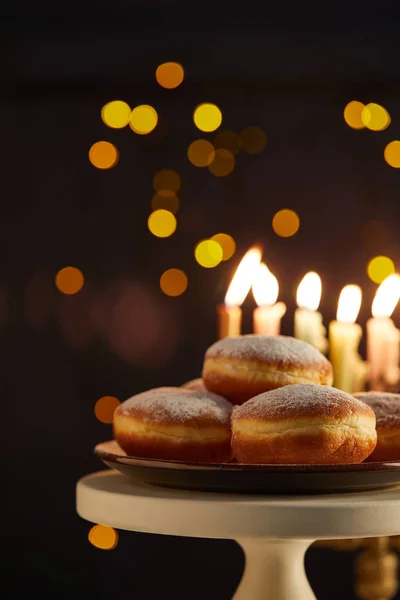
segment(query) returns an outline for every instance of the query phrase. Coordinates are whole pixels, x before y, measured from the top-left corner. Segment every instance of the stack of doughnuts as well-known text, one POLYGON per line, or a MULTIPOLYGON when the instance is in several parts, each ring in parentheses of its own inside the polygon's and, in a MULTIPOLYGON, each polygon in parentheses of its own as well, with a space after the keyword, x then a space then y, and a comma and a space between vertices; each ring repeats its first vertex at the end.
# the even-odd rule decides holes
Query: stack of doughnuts
MULTIPOLYGON (((114 437, 125 452, 132 456, 188 462, 219 463, 234 460, 241 463, 256 464, 323 464, 358 463, 375 456, 377 441, 376 418, 373 406, 362 398, 357 398, 332 387, 332 366, 325 356, 309 344, 287 336, 244 335, 220 340, 206 350, 201 377, 187 382, 180 387, 158 388, 138 394, 124 402, 116 409, 114 416, 114 437)), ((399 409, 397 434, 400 441, 400 413, 399 409)))

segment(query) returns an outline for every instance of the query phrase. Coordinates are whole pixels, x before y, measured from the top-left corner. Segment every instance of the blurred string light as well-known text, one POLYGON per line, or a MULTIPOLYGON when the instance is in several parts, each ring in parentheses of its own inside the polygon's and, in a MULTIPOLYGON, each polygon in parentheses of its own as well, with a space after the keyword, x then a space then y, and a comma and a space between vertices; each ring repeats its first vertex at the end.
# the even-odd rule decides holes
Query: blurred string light
POLYGON ((158 120, 158 115, 156 111, 152 106, 148 105, 139 105, 134 108, 131 113, 129 124, 132 130, 136 133, 140 135, 145 135, 151 133, 155 128, 157 124, 158 120))
POLYGON ((222 261, 226 261, 230 259, 235 253, 236 249, 236 245, 235 241, 232 236, 225 233, 218 233, 211 237, 210 239, 215 241, 221 246, 223 254, 222 261))
POLYGON ((164 238, 171 236, 175 231, 177 226, 177 222, 175 216, 170 212, 166 210, 162 209, 158 209, 151 213, 148 219, 148 227, 150 231, 153 235, 157 237, 164 238))
POLYGON ((222 113, 220 109, 215 104, 209 103, 202 103, 195 108, 193 115, 194 122, 197 128, 205 132, 211 132, 216 130, 221 125, 222 121, 222 113))
POLYGON ((351 128, 356 129, 361 129, 366 128, 362 119, 362 113, 365 107, 363 103, 354 100, 347 104, 344 110, 344 120, 351 128))
POLYGON ((284 209, 277 212, 274 216, 272 222, 272 226, 274 231, 278 236, 283 237, 290 237, 294 235, 298 231, 300 224, 300 220, 296 212, 292 210, 288 209, 284 209))
POLYGON ((223 250, 220 244, 216 241, 211 239, 206 239, 208 240, 203 240, 198 243, 195 248, 195 258, 199 265, 206 268, 212 268, 217 266, 222 261, 223 257, 223 250))
POLYGON ((369 278, 374 282, 378 284, 382 283, 388 276, 395 273, 395 266, 393 262, 389 257, 385 256, 377 256, 370 260, 367 266, 367 273, 369 278))
POLYGON ((160 279, 160 287, 164 294, 174 297, 179 296, 183 294, 187 288, 188 283, 188 279, 186 275, 181 269, 171 268, 163 273, 160 279))
POLYGON ((206 167, 212 163, 215 157, 215 150, 213 144, 207 140, 202 139, 198 139, 191 143, 188 149, 188 156, 189 160, 194 166, 199 167, 206 167))
POLYGON ((255 154, 260 152, 265 149, 266 143, 266 136, 264 132, 260 127, 252 126, 248 126, 241 131, 240 136, 240 141, 241 149, 245 152, 249 154, 255 154))
POLYGON ((120 402, 116 397, 112 396, 103 396, 96 401, 94 409, 94 413, 98 420, 105 424, 109 424, 113 423, 113 417, 115 409, 119 406, 120 402))
POLYGON ((167 89, 173 89, 179 86, 182 82, 184 78, 184 70, 181 64, 174 62, 167 62, 158 66, 156 73, 156 79, 159 85, 167 89))
POLYGON ((125 102, 120 100, 116 100, 108 103, 102 107, 101 113, 101 117, 103 121, 108 127, 118 129, 122 128, 128 125, 130 119, 131 113, 131 109, 129 105, 125 102))
POLYGON ((84 278, 83 274, 81 270, 75 267, 67 266, 58 271, 55 278, 55 283, 59 291, 67 295, 75 294, 81 290, 84 284, 84 278))
POLYGON ((102 169, 108 169, 114 167, 117 163, 119 158, 119 154, 118 150, 112 143, 105 141, 100 141, 93 144, 89 150, 89 159, 92 164, 97 168, 102 169))
POLYGON ((153 180, 153 186, 155 191, 167 195, 169 195, 170 192, 175 193, 180 189, 181 183, 180 177, 178 173, 171 169, 163 169, 157 172, 153 180))
POLYGON ((391 119, 389 114, 387 110, 382 106, 378 104, 374 103, 368 103, 363 109, 361 114, 361 118, 363 123, 365 127, 373 131, 381 131, 385 129, 390 125, 391 119))
POLYGON ((388 143, 385 148, 384 153, 384 158, 388 165, 394 168, 400 168, 400 140, 395 140, 388 143))
POLYGON ((90 543, 94 546, 99 549, 106 550, 112 550, 117 546, 118 542, 118 534, 116 530, 111 527, 99 524, 92 527, 89 532, 88 537, 90 543))
POLYGON ((214 139, 214 144, 215 148, 219 149, 221 148, 229 151, 234 155, 238 153, 240 149, 241 143, 239 135, 233 131, 229 130, 220 130, 217 134, 214 139))
POLYGON ((229 175, 233 170, 235 166, 235 157, 230 151, 220 148, 215 151, 215 156, 212 162, 208 167, 209 171, 216 176, 223 177, 229 175))
POLYGON ((153 210, 163 209, 175 214, 178 212, 180 204, 178 196, 173 192, 168 191, 170 190, 164 190, 153 195, 151 206, 153 210))

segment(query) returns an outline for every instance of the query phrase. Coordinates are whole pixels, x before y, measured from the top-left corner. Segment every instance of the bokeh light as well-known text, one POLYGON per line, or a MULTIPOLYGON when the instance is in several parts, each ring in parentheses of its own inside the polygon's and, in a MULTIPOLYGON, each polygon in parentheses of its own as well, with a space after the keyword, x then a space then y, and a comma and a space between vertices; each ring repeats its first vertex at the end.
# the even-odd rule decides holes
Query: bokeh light
POLYGON ((81 270, 75 267, 71 266, 67 266, 58 271, 57 275, 56 273, 55 283, 60 292, 69 295, 75 294, 81 290, 84 284, 84 278, 83 274, 81 270))
POLYGON ((210 132, 214 131, 221 125, 222 121, 222 114, 220 109, 215 104, 209 103, 203 103, 198 105, 194 111, 193 117, 196 127, 202 131, 206 132, 210 132))
POLYGON ((136 133, 140 135, 145 135, 151 133, 155 128, 157 124, 158 120, 158 115, 156 111, 152 106, 148 105, 139 105, 132 110, 130 118, 129 124, 132 130, 136 133))
POLYGON ((198 243, 195 248, 195 258, 199 265, 206 268, 212 268, 217 266, 222 261, 223 257, 223 250, 220 244, 217 241, 209 239, 211 240, 203 240, 198 243))
POLYGON ((201 167, 205 167, 211 164, 214 159, 215 155, 215 150, 213 144, 207 140, 202 139, 198 139, 191 143, 188 149, 188 156, 189 160, 194 166, 201 167))
POLYGON ((344 110, 344 120, 351 128, 356 129, 363 129, 365 126, 362 119, 362 112, 366 105, 358 101, 350 101, 346 106, 344 110))
POLYGON ((156 73, 156 79, 159 85, 167 89, 173 89, 179 86, 182 82, 184 78, 184 70, 181 64, 174 62, 167 62, 158 66, 156 73))
MULTIPOLYGON (((157 172, 153 180, 153 186, 155 191, 159 192, 164 193, 164 191, 171 192, 176 192, 179 190, 181 183, 179 174, 175 171, 171 169, 163 169, 157 172)), ((165 195, 169 195, 168 193, 165 195)))
POLYGON ((283 237, 290 237, 294 235, 298 230, 300 225, 300 220, 296 212, 292 210, 288 209, 284 209, 277 212, 274 216, 272 221, 272 225, 273 229, 278 236, 283 237))
POLYGON ((181 269, 171 268, 163 273, 160 279, 160 288, 166 295, 175 297, 180 295, 184 293, 187 288, 188 282, 187 276, 181 269))
POLYGON ((214 139, 214 145, 217 149, 221 148, 229 151, 234 155, 238 153, 240 149, 241 143, 239 135, 233 131, 229 130, 220 130, 217 134, 214 139))
POLYGON ((168 190, 164 190, 153 195, 151 206, 153 210, 163 209, 175 214, 178 212, 180 204, 178 196, 173 192, 169 192, 168 190))
POLYGON ((166 210, 162 209, 159 209, 152 212, 148 220, 148 227, 151 233, 157 237, 164 238, 171 236, 176 230, 177 222, 174 214, 166 210))
POLYGON ((88 537, 90 543, 94 546, 100 549, 105 550, 112 550, 117 546, 118 542, 118 534, 116 530, 111 527, 99 524, 92 527, 89 532, 88 537))
POLYGON ((369 278, 374 282, 378 284, 382 283, 387 277, 395 272, 395 266, 393 262, 389 257, 385 256, 376 256, 370 260, 367 266, 367 273, 369 278))
POLYGON ((216 241, 221 247, 223 252, 222 261, 226 261, 230 259, 235 253, 236 249, 236 245, 235 241, 232 236, 224 233, 217 233, 209 239, 216 241))
POLYGON ((112 128, 119 129, 124 127, 128 125, 130 119, 131 113, 131 109, 129 105, 125 102, 120 100, 115 100, 117 101, 112 101, 103 106, 101 112, 101 117, 104 123, 108 126, 112 128))
POLYGON ((113 167, 117 164, 119 157, 119 153, 116 147, 112 143, 105 141, 100 141, 93 144, 89 150, 89 159, 93 166, 99 169, 108 169, 113 167))
POLYGON ((386 145, 384 152, 384 158, 388 165, 394 168, 400 168, 400 140, 394 140, 386 145))
POLYGON ((249 154, 255 154, 260 152, 265 149, 266 143, 266 135, 260 127, 252 126, 248 126, 241 131, 240 136, 241 149, 249 154))
POLYGON ((369 129, 375 131, 381 131, 385 129, 389 126, 391 121, 390 116, 387 110, 382 106, 378 104, 374 103, 368 103, 363 109, 361 115, 362 121, 365 126, 369 129))
POLYGON ((113 417, 115 409, 120 405, 120 401, 116 397, 112 396, 103 396, 96 401, 94 409, 94 413, 98 420, 105 424, 109 424, 113 423, 113 417))
POLYGON ((235 158, 233 154, 227 150, 219 148, 221 149, 216 150, 214 159, 208 167, 209 171, 216 176, 221 177, 229 175, 233 170, 235 166, 235 158))

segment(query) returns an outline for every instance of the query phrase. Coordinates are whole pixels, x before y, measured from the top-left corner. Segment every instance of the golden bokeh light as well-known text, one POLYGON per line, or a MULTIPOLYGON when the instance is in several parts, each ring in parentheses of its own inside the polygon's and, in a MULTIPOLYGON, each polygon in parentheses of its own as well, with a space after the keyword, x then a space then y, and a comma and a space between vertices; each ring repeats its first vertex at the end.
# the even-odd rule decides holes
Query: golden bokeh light
POLYGON ((112 128, 119 129, 124 127, 128 125, 130 119, 131 113, 131 109, 129 105, 124 101, 116 100, 117 101, 112 101, 103 106, 101 112, 101 117, 104 123, 108 126, 112 128))
POLYGON ((215 137, 214 141, 214 145, 217 149, 221 148, 229 151, 234 155, 238 153, 240 149, 241 143, 239 135, 233 131, 229 130, 220 130, 215 137))
POLYGON ((81 290, 84 284, 84 278, 83 274, 81 270, 75 267, 67 266, 58 271, 55 278, 55 284, 59 291, 67 295, 71 295, 75 294, 81 290))
POLYGON ((370 279, 374 282, 378 284, 382 283, 388 276, 395 273, 395 266, 393 262, 389 257, 383 256, 376 256, 370 260, 367 266, 367 274, 370 279))
POLYGON ((214 240, 211 239, 207 240, 203 240, 198 243, 195 248, 195 258, 199 265, 206 268, 212 268, 217 266, 222 261, 223 257, 223 250, 220 244, 214 240))
POLYGON ((385 129, 390 125, 391 119, 389 114, 387 110, 382 106, 378 104, 374 103, 368 103, 363 109, 361 115, 362 121, 365 126, 369 129, 375 131, 381 131, 385 129))
POLYGON ((112 550, 117 546, 118 542, 118 535, 117 531, 113 528, 108 526, 98 524, 93 526, 90 530, 88 536, 89 542, 94 546, 99 549, 106 550, 112 550))
POLYGON ((181 64, 174 62, 167 62, 158 66, 156 73, 156 79, 159 85, 167 89, 173 89, 179 86, 182 82, 184 78, 184 70, 181 64))
POLYGON ((168 190, 164 190, 153 195, 151 206, 153 210, 163 209, 175 214, 178 212, 180 204, 178 196, 173 192, 169 192, 168 190))
POLYGON ((179 190, 181 183, 179 174, 175 171, 171 169, 163 169, 157 172, 153 180, 153 186, 155 191, 163 193, 165 195, 169 195, 168 192, 172 192, 175 193, 179 190))
POLYGON ((188 280, 186 274, 180 269, 173 268, 168 270, 163 273, 160 279, 160 288, 166 295, 174 297, 179 296, 184 293, 187 288, 188 280))
POLYGON ((148 219, 148 227, 151 233, 157 237, 164 238, 171 236, 175 231, 177 226, 177 222, 175 216, 170 212, 163 209, 159 209, 152 212, 148 219))
POLYGON ((364 104, 358 101, 350 101, 346 106, 344 110, 344 120, 351 128, 356 129, 361 129, 365 128, 362 118, 362 113, 365 106, 364 104))
POLYGON ((384 152, 384 158, 388 165, 394 168, 400 168, 400 140, 394 140, 386 145, 384 152))
POLYGON ((194 122, 197 128, 205 132, 211 132, 216 130, 221 125, 222 121, 222 114, 220 109, 215 104, 209 103, 203 103, 198 105, 194 111, 193 116, 194 122))
POLYGON ((191 143, 188 149, 188 156, 189 160, 194 166, 201 167, 205 167, 211 164, 214 159, 215 155, 215 150, 213 144, 207 140, 202 139, 198 139, 191 143))
POLYGON ((216 176, 221 177, 229 175, 233 171, 235 164, 235 158, 233 154, 227 150, 221 148, 216 150, 214 159, 208 167, 209 171, 216 176))
POLYGON ((265 149, 266 143, 266 135, 260 127, 252 126, 248 126, 241 131, 240 135, 240 139, 241 147, 246 153, 251 154, 255 154, 260 152, 265 149))
POLYGON ((157 124, 158 120, 158 115, 156 111, 152 106, 148 105, 139 105, 134 108, 131 113, 129 124, 132 130, 136 133, 140 135, 145 135, 151 133, 155 128, 157 124))
POLYGON ((274 231, 278 236, 283 237, 290 237, 294 235, 298 231, 300 224, 300 220, 296 212, 292 210, 288 209, 284 209, 277 212, 274 216, 272 222, 272 226, 274 231))
POLYGON ((113 417, 115 409, 119 406, 120 402, 118 399, 112 396, 103 396, 97 400, 94 409, 95 415, 100 422, 104 423, 109 424, 113 423, 113 417))
POLYGON ((217 233, 209 239, 216 241, 221 247, 223 252, 222 261, 226 261, 230 259, 235 253, 236 249, 236 245, 235 241, 232 236, 224 233, 217 233))
POLYGON ((114 167, 117 163, 119 158, 119 154, 117 149, 112 143, 105 141, 100 141, 93 144, 89 150, 89 159, 93 166, 100 169, 108 169, 114 167))

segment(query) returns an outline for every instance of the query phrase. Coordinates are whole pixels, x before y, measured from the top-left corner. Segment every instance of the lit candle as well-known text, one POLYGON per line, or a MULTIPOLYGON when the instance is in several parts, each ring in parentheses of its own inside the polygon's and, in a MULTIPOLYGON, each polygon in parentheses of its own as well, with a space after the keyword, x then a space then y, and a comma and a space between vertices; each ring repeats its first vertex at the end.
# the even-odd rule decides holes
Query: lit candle
POLYGON ((271 273, 266 265, 263 263, 259 265, 252 286, 253 296, 258 306, 253 313, 253 329, 255 334, 272 335, 279 335, 281 323, 281 319, 286 312, 286 305, 282 302, 276 302, 279 292, 279 285, 275 276, 271 273))
POLYGON ((358 348, 362 335, 362 329, 360 325, 355 323, 361 306, 362 294, 361 290, 358 286, 352 285, 347 285, 342 290, 339 298, 337 312, 337 320, 330 323, 329 330, 330 359, 333 369, 335 387, 349 393, 361 391, 365 388, 365 383, 367 372, 367 366, 358 353, 358 348))
POLYGON ((328 348, 328 342, 326 336, 326 329, 323 324, 323 319, 322 315, 318 310, 320 302, 322 290, 322 285, 321 280, 318 274, 314 272, 309 272, 303 278, 298 287, 296 299, 298 307, 295 312, 294 319, 294 334, 296 338, 304 341, 314 346, 324 354, 328 348))
POLYGON ((400 296, 400 275, 394 274, 386 278, 377 289, 372 306, 372 313, 373 317, 368 320, 366 325, 367 331, 367 353, 369 386, 373 390, 386 390, 398 384, 400 379, 399 359, 400 349, 400 332, 395 326, 391 316, 400 296))
POLYGON ((261 260, 261 252, 259 248, 251 248, 244 256, 239 264, 233 277, 225 297, 224 304, 217 305, 218 325, 218 329, 219 339, 232 336, 239 336, 241 332, 242 311, 240 307, 244 301, 252 285, 253 281, 261 260))

